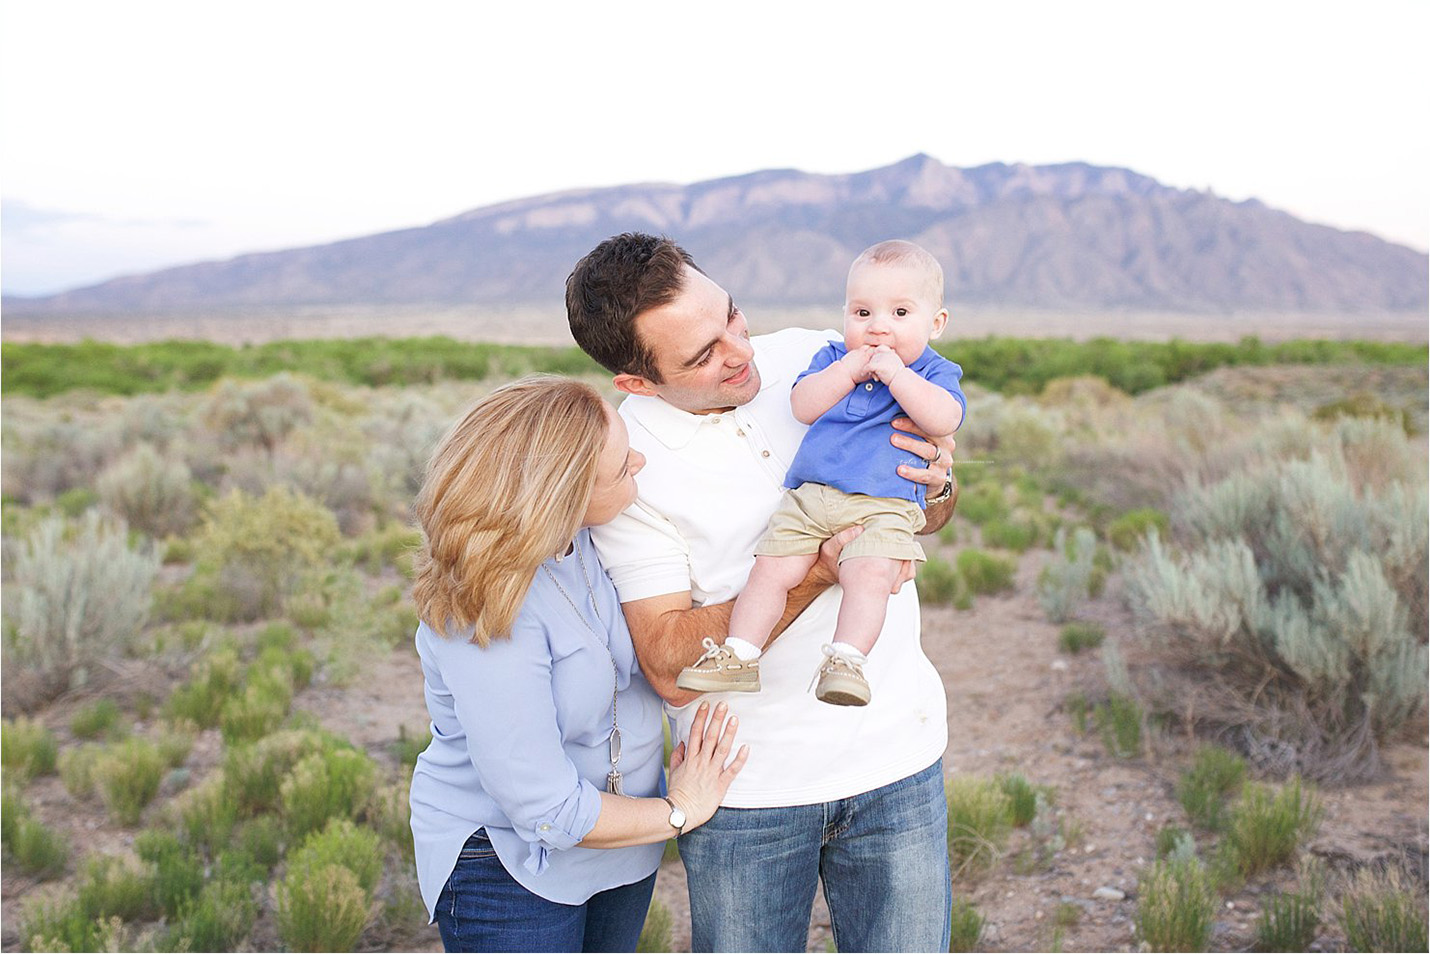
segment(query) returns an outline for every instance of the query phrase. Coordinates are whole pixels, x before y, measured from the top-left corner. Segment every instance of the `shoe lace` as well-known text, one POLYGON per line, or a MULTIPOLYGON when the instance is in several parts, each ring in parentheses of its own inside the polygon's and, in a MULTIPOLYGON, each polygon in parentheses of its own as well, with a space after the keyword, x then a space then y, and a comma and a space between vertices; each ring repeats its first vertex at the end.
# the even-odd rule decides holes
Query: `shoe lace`
POLYGON ((855 673, 861 673, 858 665, 828 644, 824 644, 821 650, 825 659, 817 669, 806 692, 813 691, 820 677, 827 672, 831 672, 841 666, 855 673))
POLYGON ((706 637, 701 641, 705 651, 700 658, 693 663, 692 667, 697 666, 708 660, 717 660, 723 655, 730 652, 723 644, 717 644, 711 637, 706 637))

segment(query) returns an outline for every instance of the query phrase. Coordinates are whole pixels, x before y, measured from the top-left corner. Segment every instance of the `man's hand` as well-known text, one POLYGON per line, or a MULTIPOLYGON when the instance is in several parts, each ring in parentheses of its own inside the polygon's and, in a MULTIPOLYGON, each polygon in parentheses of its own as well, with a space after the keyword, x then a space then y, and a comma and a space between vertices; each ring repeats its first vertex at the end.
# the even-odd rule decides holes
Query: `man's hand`
POLYGON ((820 547, 818 560, 805 579, 812 583, 828 587, 838 582, 838 561, 843 548, 865 530, 861 525, 854 525, 843 530, 823 542, 820 547))
POLYGON ((906 367, 897 354, 886 345, 879 345, 868 360, 868 369, 881 383, 888 385, 897 374, 906 367))
POLYGON ((937 494, 951 477, 954 450, 957 444, 952 435, 930 438, 907 417, 897 417, 892 423, 897 432, 890 437, 892 444, 925 460, 927 464, 922 468, 910 465, 900 465, 898 471, 901 476, 927 486, 932 494, 937 494))

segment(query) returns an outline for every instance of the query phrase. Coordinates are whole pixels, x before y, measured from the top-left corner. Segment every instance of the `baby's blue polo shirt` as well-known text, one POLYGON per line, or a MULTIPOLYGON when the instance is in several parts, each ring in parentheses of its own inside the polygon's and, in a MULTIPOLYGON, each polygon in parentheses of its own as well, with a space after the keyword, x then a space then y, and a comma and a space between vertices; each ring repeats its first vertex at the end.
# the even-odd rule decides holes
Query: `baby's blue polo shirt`
MULTIPOLYGON (((908 500, 924 507, 925 485, 901 477, 896 470, 900 463, 923 467, 924 461, 890 443, 893 419, 905 415, 887 386, 875 379, 862 382, 811 425, 786 475, 785 486, 793 489, 807 482, 822 483, 847 493, 908 500)), ((949 391, 966 411, 966 401, 960 386, 962 368, 926 346, 924 352, 908 367, 927 380, 949 391)), ((797 381, 826 368, 849 353, 843 342, 831 342, 818 352, 797 381)))

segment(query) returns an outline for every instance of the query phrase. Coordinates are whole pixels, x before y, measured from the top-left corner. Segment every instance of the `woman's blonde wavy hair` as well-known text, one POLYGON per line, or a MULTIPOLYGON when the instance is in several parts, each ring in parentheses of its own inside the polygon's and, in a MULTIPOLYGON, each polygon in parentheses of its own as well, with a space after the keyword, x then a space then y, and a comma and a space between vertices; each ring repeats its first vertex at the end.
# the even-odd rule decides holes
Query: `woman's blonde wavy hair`
POLYGON ((471 641, 485 648, 493 638, 506 638, 540 563, 566 549, 579 529, 595 484, 597 461, 609 431, 604 399, 589 385, 561 377, 532 375, 498 389, 472 406, 441 440, 430 461, 416 505, 424 542, 415 562, 414 598, 419 617, 444 638, 472 627, 471 641))

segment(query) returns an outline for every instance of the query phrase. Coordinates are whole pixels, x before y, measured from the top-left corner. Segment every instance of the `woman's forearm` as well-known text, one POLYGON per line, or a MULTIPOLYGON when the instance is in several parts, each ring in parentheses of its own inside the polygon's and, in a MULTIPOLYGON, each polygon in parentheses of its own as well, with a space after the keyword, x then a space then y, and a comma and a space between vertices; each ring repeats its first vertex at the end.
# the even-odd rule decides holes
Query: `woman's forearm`
POLYGON ((578 843, 578 847, 604 849, 627 847, 662 842, 680 833, 668 823, 672 807, 661 797, 630 798, 603 792, 601 796, 601 810, 594 828, 578 843))

